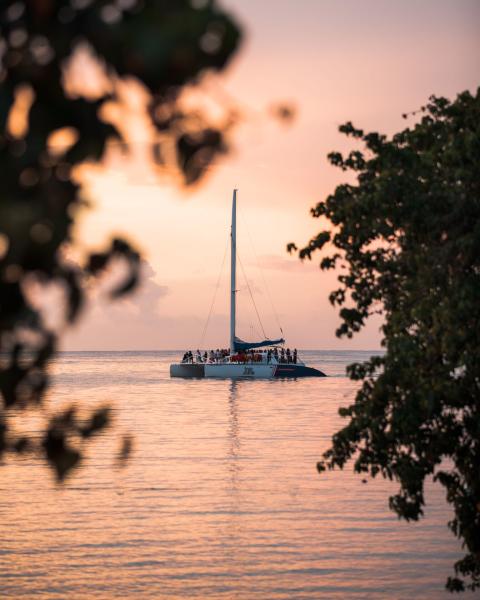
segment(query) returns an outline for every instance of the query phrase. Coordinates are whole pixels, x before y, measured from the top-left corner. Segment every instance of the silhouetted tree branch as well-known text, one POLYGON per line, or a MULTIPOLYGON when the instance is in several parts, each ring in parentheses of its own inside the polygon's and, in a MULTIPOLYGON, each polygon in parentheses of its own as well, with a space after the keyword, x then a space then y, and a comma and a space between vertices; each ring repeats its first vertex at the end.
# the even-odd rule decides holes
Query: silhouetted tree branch
POLYGON ((340 307, 341 324, 336 335, 350 337, 362 328, 371 314, 380 311, 384 316, 383 335, 384 356, 348 367, 350 378, 363 382, 352 405, 339 411, 349 423, 333 436, 332 445, 318 465, 319 471, 344 466, 353 458, 355 472, 381 476, 400 483, 399 492, 390 498, 390 507, 401 519, 416 520, 424 513, 424 481, 428 475, 445 487, 447 499, 454 509, 454 518, 447 524, 466 549, 466 556, 455 564, 456 576, 448 579, 447 586, 451 591, 480 589, 480 90, 474 95, 464 91, 454 102, 432 96, 418 124, 389 138, 377 133, 365 133, 348 122, 339 130, 365 144, 365 151, 352 151, 346 158, 337 152, 329 155, 331 163, 356 174, 357 183, 338 186, 333 194, 312 209, 313 216, 326 218, 331 224, 299 252, 301 258, 310 258, 315 251, 331 246, 337 251, 321 260, 322 270, 345 266, 338 278, 341 286, 330 295, 331 304, 340 307))
MULTIPOLYGON (((212 1, 192 2, 185 0, 133 0, 124 2, 79 0, 5 0, 0 7, 0 339, 0 391, 3 402, 0 408, 0 454, 41 451, 60 481, 81 461, 83 443, 109 423, 109 411, 105 406, 95 411, 86 422, 80 421, 74 408, 52 416, 40 446, 26 436, 17 436, 9 426, 9 414, 41 405, 48 382, 48 366, 54 356, 59 332, 46 327, 44 316, 29 300, 28 287, 33 280, 40 285, 58 285, 63 291, 65 301, 64 324, 74 323, 83 308, 85 282, 96 278, 113 263, 123 262, 126 267, 125 280, 110 292, 113 299, 133 291, 139 278, 140 255, 126 240, 115 239, 104 251, 89 256, 84 264, 73 265, 65 260, 63 249, 69 242, 77 208, 82 204, 79 184, 72 179, 72 170, 83 161, 100 162, 111 140, 129 145, 119 125, 106 120, 104 107, 119 100, 119 83, 132 78, 140 82, 149 93, 148 116, 159 136, 152 148, 152 160, 164 164, 170 160, 183 175, 185 184, 197 182, 216 156, 229 148, 224 136, 233 119, 226 118, 224 126, 213 125, 203 113, 182 111, 177 100, 186 85, 198 83, 207 70, 221 71, 236 51, 241 37, 237 24, 212 1), (90 47, 108 82, 94 96, 70 92, 68 88, 69 66, 80 48, 90 47), (52 146, 52 134, 68 135, 69 142, 63 150, 52 146), (175 149, 173 155, 162 151, 168 145, 175 149)), ((125 459, 132 442, 126 438, 120 455, 125 459)))

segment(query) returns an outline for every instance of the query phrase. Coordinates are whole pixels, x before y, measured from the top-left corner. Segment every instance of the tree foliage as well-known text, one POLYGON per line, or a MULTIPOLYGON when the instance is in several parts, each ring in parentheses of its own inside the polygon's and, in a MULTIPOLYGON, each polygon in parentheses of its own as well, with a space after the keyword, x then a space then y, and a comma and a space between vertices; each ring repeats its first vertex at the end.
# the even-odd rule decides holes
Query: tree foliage
POLYGON ((345 267, 338 279, 341 286, 330 294, 331 304, 340 307, 342 322, 336 335, 350 337, 362 328, 371 313, 382 312, 385 355, 349 367, 350 378, 363 382, 352 405, 339 411, 349 423, 333 436, 332 444, 318 464, 319 471, 343 467, 352 458, 356 472, 382 476, 400 483, 399 492, 390 498, 390 508, 405 520, 416 520, 424 513, 424 482, 428 475, 445 487, 448 502, 453 506, 454 518, 447 524, 466 548, 466 556, 455 564, 456 576, 448 579, 449 590, 479 589, 480 585, 480 89, 475 96, 465 91, 454 101, 433 97, 422 110, 421 122, 389 138, 377 133, 365 133, 348 122, 339 129, 365 146, 364 151, 353 150, 346 158, 337 152, 329 155, 331 163, 356 175, 356 183, 339 185, 333 194, 312 209, 313 216, 326 218, 332 224, 299 252, 302 259, 329 244, 336 250, 321 260, 321 269, 345 267))
MULTIPOLYGON (((28 292, 33 282, 38 286, 57 285, 64 291, 64 324, 76 321, 84 302, 86 284, 91 284, 113 263, 126 265, 126 278, 111 291, 112 298, 131 292, 139 279, 140 256, 126 240, 116 239, 103 250, 88 257, 82 265, 68 263, 63 249, 71 240, 72 223, 82 202, 80 186, 73 179, 72 170, 83 161, 100 162, 112 140, 129 147, 119 124, 107 121, 104 108, 110 103, 120 102, 121 83, 132 78, 141 83, 149 95, 148 113, 150 122, 158 134, 158 143, 152 144, 152 160, 163 164, 172 159, 188 184, 198 181, 217 154, 227 150, 225 135, 229 121, 215 125, 200 111, 185 111, 178 100, 184 86, 196 84, 207 70, 222 71, 238 46, 242 34, 232 19, 214 1, 160 0, 4 0, 0 7, 0 220, 0 391, 3 402, 0 406, 0 457, 7 452, 41 452, 61 481, 81 459, 83 443, 108 423, 109 411, 103 406, 86 419, 81 419, 73 408, 49 417, 49 423, 40 443, 14 432, 10 424, 12 413, 41 406, 48 383, 48 366, 55 353, 59 331, 46 325, 45 315, 32 302, 28 292), (71 63, 79 49, 87 47, 96 57, 107 84, 94 95, 70 93, 67 83, 71 63), (72 141, 60 151, 52 143, 52 135, 68 131, 72 141)), ((126 455, 130 443, 125 440, 122 452, 126 455)))

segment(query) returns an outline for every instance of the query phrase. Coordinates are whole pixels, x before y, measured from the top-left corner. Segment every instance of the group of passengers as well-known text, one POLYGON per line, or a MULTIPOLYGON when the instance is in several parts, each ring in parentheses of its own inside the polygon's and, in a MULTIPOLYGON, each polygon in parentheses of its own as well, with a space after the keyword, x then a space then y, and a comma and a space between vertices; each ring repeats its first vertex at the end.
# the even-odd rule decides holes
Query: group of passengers
POLYGON ((276 346, 273 351, 268 349, 267 355, 267 359, 269 363, 273 355, 278 363, 292 363, 297 364, 297 351, 296 347, 292 352, 289 347, 286 350, 282 347, 279 353, 276 346))
MULTIPOLYGON (((228 349, 217 349, 216 350, 204 351, 203 353, 197 349, 195 356, 191 351, 187 351, 183 356, 182 363, 214 363, 223 362, 226 357, 230 354, 228 349)), ((271 362, 273 357, 278 363, 297 363, 297 348, 292 351, 287 347, 286 351, 283 347, 279 350, 276 346, 274 349, 267 349, 266 354, 267 363, 271 362)), ((236 362, 258 362, 263 360, 262 353, 251 351, 241 351, 231 358, 236 362)))
POLYGON ((223 362, 224 358, 229 355, 229 349, 216 349, 216 350, 204 351, 203 353, 197 349, 195 356, 191 351, 187 351, 184 355, 182 359, 182 363, 204 363, 211 362, 209 363, 223 362))
POLYGON ((279 363, 297 363, 297 351, 295 348, 292 352, 288 347, 286 350, 282 347, 279 351, 278 347, 264 351, 259 352, 254 350, 242 351, 232 357, 233 362, 262 362, 266 358, 266 363, 271 363, 273 358, 279 363))

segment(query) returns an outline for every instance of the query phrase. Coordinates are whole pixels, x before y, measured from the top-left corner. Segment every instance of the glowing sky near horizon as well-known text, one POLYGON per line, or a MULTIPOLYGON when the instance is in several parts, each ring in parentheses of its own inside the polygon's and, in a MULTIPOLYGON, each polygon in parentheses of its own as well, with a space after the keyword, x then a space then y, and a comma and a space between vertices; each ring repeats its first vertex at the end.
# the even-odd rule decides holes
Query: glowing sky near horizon
MULTIPOLYGON (((154 176, 148 167, 118 159, 88 174, 84 190, 94 206, 82 216, 76 237, 84 245, 97 248, 113 234, 126 234, 141 247, 148 263, 145 284, 133 298, 113 304, 97 304, 65 338, 64 349, 142 349, 195 348, 199 344, 227 242, 232 188, 239 187, 239 251, 268 336, 278 335, 278 325, 255 258, 262 266, 271 297, 289 344, 300 348, 379 348, 379 320, 374 321, 352 340, 337 340, 334 332, 339 320, 327 297, 335 285, 335 274, 320 272, 317 260, 303 265, 284 251, 289 240, 304 244, 322 225, 310 217, 308 209, 331 192, 346 176, 327 162, 326 155, 333 150, 347 151, 349 142, 338 131, 338 126, 349 119, 362 128, 391 134, 409 124, 400 115, 420 108, 431 94, 453 97, 465 88, 474 91, 480 82, 480 3, 474 0, 367 1, 275 0, 223 0, 222 5, 231 11, 245 29, 245 43, 218 84, 247 110, 250 118, 233 133, 231 153, 217 164, 201 186, 187 191, 154 176), (297 107, 297 117, 289 128, 269 119, 265 112, 274 101, 289 100, 297 107)), ((228 256, 204 347, 227 346, 228 335, 228 256)), ((240 273, 239 334, 244 337, 256 336, 260 330, 240 273)))

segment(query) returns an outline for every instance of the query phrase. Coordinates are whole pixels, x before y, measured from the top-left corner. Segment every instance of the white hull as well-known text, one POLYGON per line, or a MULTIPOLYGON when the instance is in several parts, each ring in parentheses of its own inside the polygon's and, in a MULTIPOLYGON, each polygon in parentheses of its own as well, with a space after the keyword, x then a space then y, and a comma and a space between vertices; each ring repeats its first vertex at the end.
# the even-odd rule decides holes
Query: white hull
POLYGON ((205 364, 205 377, 214 378, 268 378, 266 379, 273 378, 275 374, 276 366, 269 364, 234 364, 227 363, 229 364, 205 364))
POLYGON ((175 363, 170 366, 170 373, 171 377, 191 378, 216 378, 245 379, 261 379, 311 377, 322 377, 326 375, 317 369, 308 367, 302 363, 265 363, 261 364, 249 362, 250 363, 226 363, 175 363))

